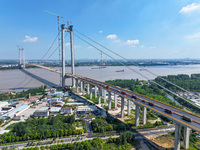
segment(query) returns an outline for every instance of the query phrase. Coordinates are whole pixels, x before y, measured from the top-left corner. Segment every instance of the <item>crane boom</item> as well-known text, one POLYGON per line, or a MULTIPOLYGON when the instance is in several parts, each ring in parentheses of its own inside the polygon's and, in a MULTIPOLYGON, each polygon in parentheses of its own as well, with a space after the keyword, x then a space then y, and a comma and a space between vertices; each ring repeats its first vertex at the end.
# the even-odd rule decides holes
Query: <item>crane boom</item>
POLYGON ((54 13, 50 12, 46 10, 42 10, 48 13, 56 16, 59 17, 63 18, 63 17, 54 13))

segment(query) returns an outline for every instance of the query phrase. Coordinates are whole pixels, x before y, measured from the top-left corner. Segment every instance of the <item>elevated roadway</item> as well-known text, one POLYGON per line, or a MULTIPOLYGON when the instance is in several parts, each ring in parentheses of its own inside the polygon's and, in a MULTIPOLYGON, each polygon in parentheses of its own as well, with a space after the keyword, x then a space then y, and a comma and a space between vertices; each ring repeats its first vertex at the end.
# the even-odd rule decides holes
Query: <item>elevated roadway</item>
MULTIPOLYGON (((126 98, 130 100, 136 104, 141 106, 146 107, 168 118, 176 123, 194 130, 200 132, 200 116, 184 110, 170 105, 164 103, 154 99, 149 98, 145 96, 119 87, 108 84, 97 80, 82 76, 69 73, 66 73, 66 77, 71 77, 93 85, 98 87, 103 88, 111 92, 126 98), (191 119, 193 120, 191 122, 184 120, 183 121, 183 116, 185 116, 191 119), (165 109, 172 111, 172 114, 165 112, 165 109), (133 95, 139 97, 136 99, 132 98, 133 95), (153 103, 154 104, 153 106, 149 105, 149 103, 153 103)), ((49 70, 50 71, 58 73, 62 73, 60 71, 56 69, 43 66, 35 64, 27 64, 30 65, 36 66, 38 67, 49 70)))

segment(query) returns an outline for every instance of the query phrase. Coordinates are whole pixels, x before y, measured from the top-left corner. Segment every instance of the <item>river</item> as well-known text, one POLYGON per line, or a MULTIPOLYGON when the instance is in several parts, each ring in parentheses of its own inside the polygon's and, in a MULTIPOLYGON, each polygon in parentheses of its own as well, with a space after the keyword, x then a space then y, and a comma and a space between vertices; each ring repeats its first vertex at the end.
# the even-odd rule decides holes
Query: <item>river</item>
MULTIPOLYGON (((145 69, 147 69, 153 73, 160 76, 174 75, 181 74, 186 74, 190 75, 196 73, 200 73, 200 65, 178 65, 176 66, 150 66, 146 67, 143 69, 134 66, 130 66, 129 65, 130 69, 122 66, 107 66, 106 68, 98 69, 91 69, 95 67, 93 66, 81 67, 77 67, 75 68, 76 74, 89 77, 92 78, 102 81, 118 79, 137 79, 141 80, 154 79, 156 76, 150 73, 145 69), (119 70, 124 70, 124 72, 115 72, 119 70), (139 74, 135 73, 138 72, 139 74)), ((26 90, 26 89, 38 87, 45 84, 41 82, 32 77, 31 77, 20 70, 6 70, 4 71, 0 71, 0 92, 13 91, 17 91, 26 90)), ((56 73, 48 71, 43 69, 37 68, 33 68, 29 69, 25 69, 29 72, 35 75, 51 82, 58 85, 60 84, 60 75, 56 73)), ((71 80, 67 79, 65 84, 70 85, 71 84, 71 80)), ((66 67, 66 72, 70 72, 71 71, 70 67, 66 67)))

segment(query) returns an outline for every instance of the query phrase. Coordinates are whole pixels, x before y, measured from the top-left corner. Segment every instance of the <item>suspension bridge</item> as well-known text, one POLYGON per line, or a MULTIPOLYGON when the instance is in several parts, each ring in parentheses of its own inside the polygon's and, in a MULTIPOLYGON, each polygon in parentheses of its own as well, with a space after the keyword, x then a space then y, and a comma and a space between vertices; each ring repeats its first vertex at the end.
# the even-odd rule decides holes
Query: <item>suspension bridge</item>
MULTIPOLYGON (((84 39, 78 35, 74 33, 73 26, 69 25, 66 28, 63 23, 61 26, 61 54, 62 60, 61 65, 62 69, 60 70, 53 68, 48 67, 37 64, 26 64, 27 65, 32 65, 38 67, 57 73, 61 75, 61 84, 63 88, 66 86, 65 82, 66 78, 72 78, 72 83, 71 87, 76 89, 76 92, 78 92, 80 87, 81 92, 89 94, 92 99, 92 87, 95 87, 95 97, 98 97, 98 103, 101 104, 101 98, 103 97, 106 104, 106 93, 108 93, 108 109, 111 109, 111 93, 114 93, 114 105, 117 109, 117 95, 121 96, 121 117, 124 118, 125 101, 127 101, 127 112, 130 116, 131 108, 131 102, 133 102, 135 106, 135 125, 138 126, 139 122, 140 105, 142 108, 142 124, 146 124, 147 108, 152 110, 166 117, 174 122, 175 126, 175 136, 174 149, 179 150, 181 141, 181 128, 184 127, 184 132, 183 145, 185 149, 189 149, 189 137, 191 129, 200 132, 200 116, 197 115, 188 111, 183 110, 179 108, 166 104, 154 99, 149 98, 143 95, 136 93, 132 91, 108 84, 88 77, 78 75, 75 73, 74 58, 74 54, 73 37, 74 35, 91 46, 105 55, 117 61, 125 67, 126 67, 135 73, 139 74, 153 84, 155 84, 161 88, 175 95, 177 95, 174 92, 149 79, 149 78, 138 72, 128 66, 126 66, 121 62, 116 59, 112 56, 98 48, 86 40, 89 40, 98 45, 127 61, 130 61, 88 37, 76 30, 80 34, 87 39, 84 39), (71 60, 71 73, 65 72, 65 42, 64 44, 65 38, 65 32, 70 33, 70 38, 71 60), (85 86, 88 89, 85 92, 85 86), (81 83, 79 88, 79 82, 81 83)), ((184 91, 189 93, 190 92, 153 73, 147 70, 150 74, 154 75, 184 91)), ((25 69, 25 61, 21 61, 21 56, 20 58, 20 66, 25 69)), ((43 59, 49 51, 49 49, 42 58, 43 59)), ((182 97, 179 97, 184 100, 186 100, 182 97)))

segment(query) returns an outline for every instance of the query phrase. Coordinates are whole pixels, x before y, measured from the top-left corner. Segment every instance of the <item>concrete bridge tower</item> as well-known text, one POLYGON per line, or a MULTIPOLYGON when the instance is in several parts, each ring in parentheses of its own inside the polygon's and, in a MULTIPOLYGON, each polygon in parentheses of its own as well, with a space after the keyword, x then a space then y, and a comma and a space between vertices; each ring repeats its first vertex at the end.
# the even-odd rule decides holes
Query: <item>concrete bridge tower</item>
MULTIPOLYGON (((61 35, 61 39, 62 43, 61 41, 62 53, 62 76, 61 74, 62 78, 62 86, 64 89, 65 85, 65 78, 66 80, 65 71, 65 42, 64 44, 65 38, 64 33, 66 32, 70 32, 70 41, 71 57, 71 73, 74 74, 75 74, 74 59, 74 51, 73 36, 73 26, 71 25, 66 28, 65 29, 64 24, 62 24, 61 27, 62 34, 61 35)), ((72 78, 72 87, 75 87, 75 80, 76 79, 72 78)))

